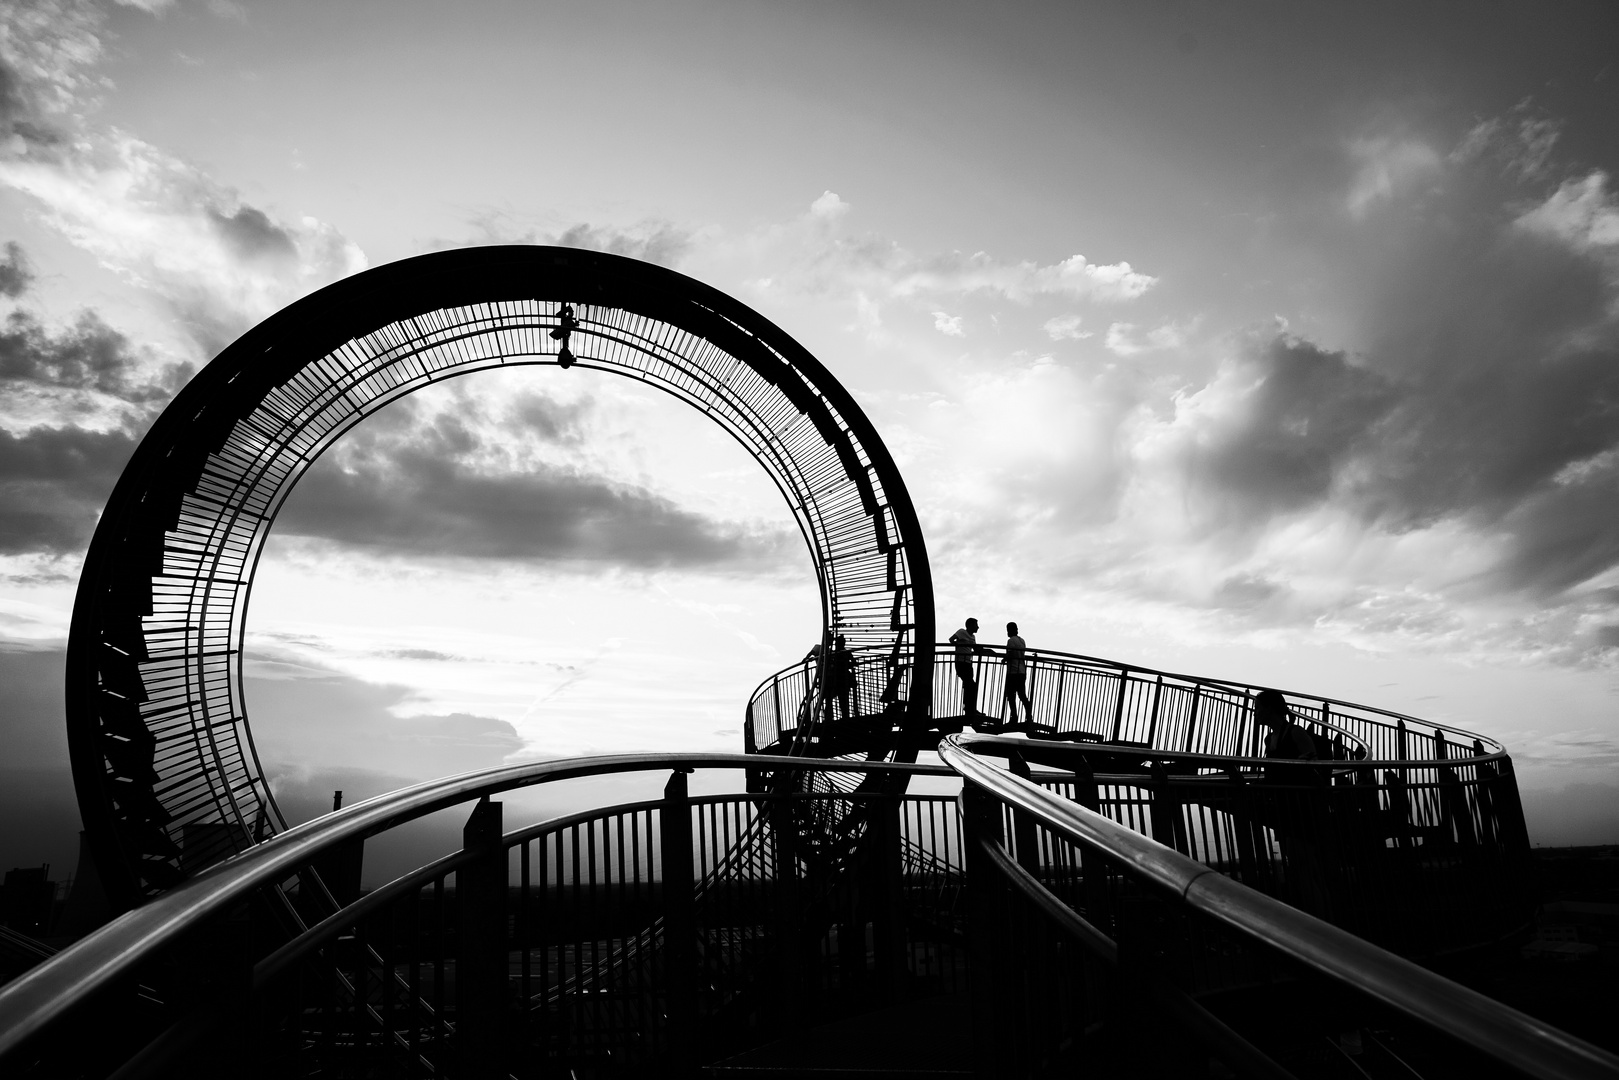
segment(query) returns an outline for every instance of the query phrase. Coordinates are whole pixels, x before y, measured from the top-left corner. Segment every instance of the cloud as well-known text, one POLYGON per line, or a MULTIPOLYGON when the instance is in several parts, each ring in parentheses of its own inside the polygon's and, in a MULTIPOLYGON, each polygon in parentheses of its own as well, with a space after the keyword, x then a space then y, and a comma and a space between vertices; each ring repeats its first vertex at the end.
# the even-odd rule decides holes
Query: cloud
POLYGON ((1366 449, 1378 423, 1395 404, 1395 389, 1379 374, 1298 338, 1283 334, 1247 343, 1228 361, 1209 385, 1180 401, 1171 426, 1180 444, 1178 454, 1190 497, 1217 509, 1217 517, 1262 526, 1271 515, 1322 501, 1333 493, 1335 483, 1357 450, 1366 449))
POLYGON ((1073 300, 1123 301, 1138 298, 1155 284, 1158 279, 1133 270, 1128 262, 1095 265, 1078 253, 1056 264, 1041 265, 1031 262, 1007 263, 982 252, 966 255, 956 252, 919 260, 895 246, 882 258, 873 261, 868 268, 879 273, 886 272, 889 291, 897 296, 991 294, 1019 303, 1027 303, 1039 296, 1073 300))
POLYGON ((19 436, 0 430, 0 554, 74 554, 86 548, 103 506, 137 441, 125 431, 99 432, 70 428, 38 428, 19 436))
POLYGON ((83 2, 33 6, 10 22, 0 44, 0 184, 31 198, 45 223, 130 282, 155 293, 175 309, 204 353, 211 355, 256 322, 306 292, 365 267, 364 254, 330 226, 310 217, 279 221, 199 169, 126 132, 97 126, 88 119, 99 105, 100 82, 94 68, 103 54, 101 9, 83 2))
POLYGON ((1527 101, 1515 107, 1506 115, 1482 120, 1466 133, 1449 157, 1452 163, 1467 164, 1481 160, 1493 162, 1496 167, 1520 180, 1538 180, 1549 172, 1552 154, 1562 130, 1562 124, 1549 117, 1537 115, 1527 101))
POLYGON ((1578 251, 1599 251, 1605 249, 1619 249, 1619 205, 1607 189, 1609 177, 1598 169, 1581 178, 1567 180, 1543 202, 1522 214, 1515 222, 1520 228, 1560 239, 1578 251))
POLYGON ((167 400, 192 373, 189 365, 175 364, 153 373, 150 364, 136 355, 125 335, 106 325, 95 312, 83 312, 69 328, 53 333, 30 312, 12 311, 0 329, 0 382, 9 383, 13 390, 38 389, 94 391, 132 404, 151 404, 167 400))
POLYGON ((13 240, 4 245, 5 258, 0 263, 0 295, 12 299, 18 298, 26 292, 31 286, 34 276, 28 261, 20 245, 13 240))
POLYGON ((605 252, 671 267, 678 267, 691 251, 695 238, 692 232, 664 221, 649 220, 630 226, 605 226, 577 223, 559 232, 550 232, 520 223, 501 212, 485 212, 472 219, 473 233, 469 241, 438 241, 437 247, 457 247, 463 244, 542 244, 605 252))
POLYGON ((649 223, 638 228, 628 229, 596 227, 586 224, 576 225, 549 239, 551 244, 606 252, 672 267, 677 266, 690 250, 692 241, 691 233, 664 223, 649 223))
MULTIPOLYGON (((585 471, 580 465, 513 456, 481 417, 449 414, 430 417, 408 407, 394 412, 390 422, 366 425, 350 435, 301 480, 278 516, 276 531, 384 553, 489 559, 556 561, 641 568, 708 567, 750 571, 773 570, 793 542, 780 528, 717 521, 683 508, 645 488, 585 471)), ((577 441, 577 412, 528 401, 514 411, 540 439, 563 444, 577 441)))
MULTIPOLYGON (((103 506, 147 422, 191 372, 188 364, 161 365, 138 353, 124 335, 103 323, 92 311, 81 314, 70 326, 52 331, 29 311, 13 310, 0 327, 0 391, 5 392, 0 413, 0 553, 57 556, 78 553, 87 544, 103 506)), ((14 244, 8 247, 8 265, 26 265, 24 253, 14 244)))
POLYGON ((1043 324, 1043 329, 1051 340, 1081 340, 1093 336, 1092 332, 1081 330, 1082 317, 1077 314, 1066 314, 1051 318, 1043 324))
POLYGON ((834 192, 827 190, 810 204, 810 216, 825 220, 832 220, 843 216, 849 212, 850 205, 834 192))
POLYGON ((775 296, 790 291, 810 296, 864 296, 869 304, 903 300, 930 311, 970 296, 1025 305, 1044 299, 1110 303, 1126 302, 1140 297, 1157 284, 1157 278, 1134 269, 1129 262, 1093 263, 1080 253, 1050 264, 1002 259, 984 251, 920 254, 875 233, 850 231, 851 207, 833 193, 825 192, 799 220, 736 238, 714 238, 719 257, 737 260, 747 267, 771 266, 770 277, 756 280, 759 287, 775 296))
POLYGON ((942 311, 933 311, 934 328, 939 332, 947 336, 956 337, 965 337, 965 332, 962 327, 962 316, 951 316, 942 311))
POLYGON ((1180 348, 1186 341, 1189 332, 1184 327, 1166 324, 1144 332, 1139 331, 1135 324, 1124 322, 1116 322, 1109 325, 1104 342, 1107 349, 1119 356, 1133 356, 1145 352, 1180 348))
POLYGON ((1414 138, 1395 136, 1378 136, 1352 140, 1347 148, 1357 168, 1347 198, 1347 205, 1351 215, 1358 218, 1366 215, 1376 203, 1388 201, 1410 190, 1423 181, 1439 175, 1444 159, 1441 154, 1426 143, 1414 138))
POLYGON ((277 657, 260 649, 243 687, 252 711, 255 739, 268 776, 275 785, 318 768, 361 768, 385 774, 396 788, 400 779, 410 782, 498 765, 524 746, 512 725, 502 720, 464 713, 445 715, 411 715, 412 691, 402 686, 373 683, 303 659, 288 664, 262 663, 277 657))

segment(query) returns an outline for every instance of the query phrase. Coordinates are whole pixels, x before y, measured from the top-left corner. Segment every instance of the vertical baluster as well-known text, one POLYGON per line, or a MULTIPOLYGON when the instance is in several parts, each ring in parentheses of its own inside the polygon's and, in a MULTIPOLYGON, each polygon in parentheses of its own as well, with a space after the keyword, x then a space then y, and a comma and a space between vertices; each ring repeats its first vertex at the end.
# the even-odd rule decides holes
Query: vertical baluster
POLYGON ((505 904, 507 891, 507 858, 502 842, 502 804, 485 798, 480 800, 463 829, 464 848, 476 857, 457 871, 457 933, 456 988, 458 1057, 463 1075, 476 1078, 505 1078, 504 1062, 507 965, 505 904))
POLYGON ((671 1069, 680 1073, 694 1066, 697 977, 696 933, 692 863, 693 845, 691 813, 686 770, 675 770, 666 786, 660 816, 662 879, 662 897, 664 912, 665 984, 668 1050, 671 1069))

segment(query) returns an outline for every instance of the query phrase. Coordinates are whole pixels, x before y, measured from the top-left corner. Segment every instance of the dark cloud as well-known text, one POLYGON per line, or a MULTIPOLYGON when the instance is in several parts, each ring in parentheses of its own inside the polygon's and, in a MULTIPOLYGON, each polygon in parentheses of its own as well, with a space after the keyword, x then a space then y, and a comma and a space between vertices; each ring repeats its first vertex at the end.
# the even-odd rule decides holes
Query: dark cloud
POLYGON ((516 421, 548 442, 559 445, 578 446, 585 440, 583 421, 593 407, 589 399, 568 403, 560 403, 539 395, 527 395, 517 400, 512 411, 516 421))
MULTIPOLYGON (((790 540, 782 530, 751 529, 706 518, 649 491, 567 467, 545 464, 494 469, 483 461, 489 448, 469 426, 447 415, 419 424, 406 412, 385 426, 353 433, 299 482, 277 518, 277 530, 393 554, 578 562, 641 568, 698 566, 754 570, 774 564, 790 540)), ((575 421, 566 410, 547 411, 531 400, 521 409, 525 423, 564 442, 574 439, 575 421)))
POLYGON ((35 278, 28 260, 21 246, 14 241, 8 241, 4 248, 5 257, 0 262, 0 296, 14 299, 24 294, 30 287, 35 278))
POLYGON ((0 430, 0 552, 11 554, 38 552, 69 555, 85 549, 105 502, 138 440, 124 431, 99 432, 70 428, 37 428, 19 436, 0 430))
POLYGON ((4 54, 0 54, 0 155, 6 154, 16 142, 20 142, 25 152, 51 149, 62 143, 64 135, 48 117, 40 101, 40 87, 24 78, 4 54))
POLYGON ((193 371, 189 365, 171 365, 151 378, 124 335, 110 327, 93 312, 83 312, 71 326, 54 333, 30 312, 12 311, 0 331, 0 381, 65 389, 98 391, 135 404, 161 403, 171 396, 193 371))
POLYGON ((1281 334, 1253 346, 1225 376, 1231 400, 1202 429, 1190 447, 1188 464, 1192 482, 1199 490, 1217 492, 1227 510, 1259 524, 1273 514, 1305 507, 1328 497, 1340 468, 1358 451, 1366 449, 1376 427, 1396 401, 1395 390, 1386 379, 1346 358, 1289 335, 1281 334))
POLYGON ((1468 587, 1484 592, 1524 594, 1542 603, 1594 603, 1569 590, 1619 566, 1619 284, 1619 246, 1609 234, 1619 211, 1606 174, 1561 172, 1554 153, 1561 127, 1526 108, 1476 125, 1449 156, 1435 156, 1436 181, 1420 193, 1387 196, 1359 218, 1342 217, 1342 242, 1363 347, 1350 356, 1283 332, 1253 338, 1191 404, 1181 445, 1188 493, 1219 525, 1262 528, 1271 517, 1333 504, 1371 528, 1395 534, 1450 521, 1494 542, 1502 556, 1468 587))
MULTIPOLYGON (((89 395, 104 395, 135 407, 118 419, 123 426, 102 431, 76 426, 38 427, 18 433, 0 430, 0 552, 68 554, 84 549, 106 499, 138 442, 137 431, 192 373, 190 365, 172 364, 154 373, 124 335, 108 326, 93 312, 82 313, 74 324, 56 332, 46 327, 32 312, 12 311, 0 327, 0 392, 28 391, 51 394, 59 417, 101 411, 106 401, 89 395)), ((0 269, 0 286, 9 281, 25 289, 29 272, 21 249, 11 243, 0 269)))
POLYGON ((262 211, 244 204, 230 214, 212 207, 205 208, 207 216, 234 255, 245 262, 264 260, 296 261, 297 247, 291 235, 275 223, 262 211))

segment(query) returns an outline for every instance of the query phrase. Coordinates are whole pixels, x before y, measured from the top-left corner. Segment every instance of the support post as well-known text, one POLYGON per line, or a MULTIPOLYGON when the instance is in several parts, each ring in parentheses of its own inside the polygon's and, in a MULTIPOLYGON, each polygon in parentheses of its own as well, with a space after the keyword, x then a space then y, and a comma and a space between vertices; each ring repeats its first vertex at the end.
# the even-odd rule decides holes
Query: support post
POLYGON ((974 1072, 980 1078, 998 1077, 1008 1065, 1004 1040, 1012 1036, 1001 1020, 1010 986, 1005 985, 1001 961, 1005 926, 1003 896, 1006 887, 997 868, 981 853, 978 840, 997 845, 1003 842, 1001 807, 998 801, 968 782, 963 785, 962 800, 969 920, 968 931, 969 983, 972 1017, 974 1072))
POLYGON ((771 807, 771 831, 774 841, 775 895, 775 931, 779 989, 777 995, 782 1031, 791 1030, 800 1022, 803 1003, 804 944, 801 923, 801 904, 797 849, 796 821, 790 795, 783 795, 767 805, 771 807))
MULTIPOLYGON (((1035 822, 1028 812, 1013 810, 1013 835, 1017 861, 1022 868, 1038 879, 1040 875, 1041 863, 1035 822)), ((1014 752, 1008 758, 1009 771, 1025 780, 1032 780, 1032 774, 1028 764, 1021 754, 1014 752)))
POLYGON ((898 796, 886 796, 872 805, 873 815, 867 835, 870 847, 867 865, 870 877, 866 893, 870 904, 879 996, 888 1003, 899 1002, 905 995, 907 969, 901 855, 902 824, 900 817, 903 800, 898 796))
POLYGON ((691 1072, 695 1066, 696 1039, 697 950, 692 853, 692 827, 687 777, 689 769, 675 769, 665 788, 660 817, 661 892, 664 910, 665 994, 670 1075, 680 1076, 691 1072))
POLYGON ((476 1080, 500 1080, 505 1077, 505 1035, 507 1003, 506 908, 508 885, 507 858, 501 841, 503 830, 503 805, 482 797, 462 830, 464 850, 476 857, 456 873, 457 932, 456 981, 457 1043, 462 1075, 476 1080))
POLYGON ((1154 761, 1150 767, 1150 787, 1152 797, 1149 809, 1154 839, 1184 855, 1189 855, 1187 833, 1179 802, 1170 785, 1166 768, 1162 762, 1154 761))

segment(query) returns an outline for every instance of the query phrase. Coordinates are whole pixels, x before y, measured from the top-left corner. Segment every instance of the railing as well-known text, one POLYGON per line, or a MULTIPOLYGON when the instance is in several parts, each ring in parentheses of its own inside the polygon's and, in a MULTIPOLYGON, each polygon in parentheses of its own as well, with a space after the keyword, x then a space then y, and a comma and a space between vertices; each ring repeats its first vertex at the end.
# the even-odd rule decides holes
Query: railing
MULTIPOLYGON (((1263 894, 1096 811, 1032 780, 1018 750, 1031 742, 957 735, 942 742, 939 753, 963 777, 974 971, 994 974, 974 982, 978 1069, 981 1075, 1029 1075, 1128 1052, 1137 1071, 1204 1072, 1200 1056, 1213 1053, 1241 1075, 1401 1075, 1484 1075, 1496 1064, 1539 1078, 1619 1077, 1619 1059, 1263 894), (1194 1037, 1201 1050, 1162 1036, 1166 1018, 1194 1037), (1010 769, 987 763, 985 754, 1007 757, 1010 769)), ((1085 778, 1090 748, 1046 747, 1045 761, 1066 757, 1085 778)), ((1287 836, 1296 848, 1319 842, 1302 821, 1287 836)))
MULTIPOLYGON (((1324 697, 1288 694, 1289 710, 1317 742, 1320 764, 1293 767, 1260 759, 1263 729, 1253 721, 1252 699, 1261 688, 1148 670, 1070 654, 1031 651, 1026 658, 1033 717, 1002 725, 997 715, 1004 689, 1004 650, 986 646, 971 658, 983 717, 967 718, 951 645, 940 645, 935 670, 932 716, 937 731, 957 730, 969 719, 980 730, 1017 730, 1030 761, 1043 762, 1044 747, 1077 744, 1091 748, 1081 759, 1096 777, 1090 805, 1116 821, 1273 896, 1412 958, 1490 946, 1525 926, 1533 911, 1526 870, 1529 846, 1511 762, 1497 742, 1445 725, 1324 697), (1290 820, 1309 820, 1319 841, 1305 848, 1289 843, 1284 824, 1290 820)), ((765 681, 751 698, 750 746, 826 754, 882 744, 889 720, 877 690, 885 658, 859 655, 852 717, 805 717, 806 703, 821 697, 812 664, 801 664, 765 681), (793 713, 796 726, 781 728, 779 717, 793 713)), ((1062 789, 1077 798, 1073 782, 1062 789)))
MULTIPOLYGON (((1256 992, 1317 1003, 1309 1031, 1386 1030, 1359 997, 1464 1038, 1492 1029, 1486 1052, 1541 1076, 1611 1076, 1609 1058, 1425 972, 1242 884, 1241 844, 1196 848, 1231 876, 1170 850, 1125 824, 1175 837, 1166 790, 1206 789, 1182 804, 1242 819, 1219 792, 1255 787, 1283 795, 1307 786, 1264 782, 1252 760, 1235 777, 1143 766, 1138 748, 986 737, 948 740, 940 752, 969 781, 967 828, 948 795, 893 795, 844 783, 836 791, 689 796, 686 775, 691 769, 799 769, 841 777, 949 775, 942 767, 751 756, 660 755, 568 760, 503 768, 434 782, 361 803, 273 838, 126 915, 0 990, 0 1075, 198 1075, 227 1060, 235 1073, 455 1077, 680 1074, 795 1030, 904 1001, 975 997, 973 1041, 983 1075, 1065 1068, 1077 1053, 1152 1055, 1168 1026, 1203 1040, 1241 1072, 1272 1075, 1294 1050, 1239 1019, 1256 992), (475 799, 460 849, 365 895, 332 901, 310 868, 419 816, 475 799), (577 813, 507 832, 493 794, 583 776, 673 769, 662 798, 577 813), (837 804, 860 805, 863 834, 852 858, 829 858, 817 837, 837 804), (1064 770, 1021 781, 972 752, 1033 755, 1064 770)), ((1288 881, 1303 844, 1326 842, 1277 823, 1272 880, 1288 881)), ((964 1032, 915 1031, 904 1038, 947 1038, 964 1032)))
POLYGON ((804 1023, 873 1005, 925 985, 942 994, 965 986, 957 906, 961 885, 960 834, 948 796, 900 797, 849 793, 687 796, 686 773, 693 769, 793 768, 844 773, 948 774, 942 767, 801 761, 749 756, 659 755, 585 759, 504 768, 426 784, 361 803, 273 838, 126 915, 0 990, 0 1074, 139 1076, 180 1069, 219 1054, 269 1075, 293 1075, 317 1062, 327 1072, 398 1076, 621 1075, 656 1067, 680 1070, 804 1023), (335 910, 312 867, 371 836, 437 810, 476 799, 460 849, 335 910), (675 769, 663 799, 595 810, 503 833, 498 792, 582 776, 675 769), (812 815, 828 801, 870 801, 861 858, 829 877, 815 851, 801 849, 806 830, 773 826, 785 816, 812 815), (52 1039, 66 1028, 99 1033, 95 1041, 52 1039), (137 1001, 136 982, 154 989, 137 1001))
MULTIPOLYGON (((1026 722, 1020 705, 1018 730, 1041 737, 1135 745, 1158 750, 1237 757, 1261 755, 1264 731, 1252 721, 1252 698, 1262 687, 1158 671, 1075 654, 1028 649, 1026 685, 1034 716, 1026 722)), ((1411 716, 1320 696, 1286 691, 1291 713, 1323 744, 1324 756, 1406 762, 1427 762, 1500 753, 1504 747, 1486 736, 1411 716)), ((790 744, 808 720, 805 704, 817 690, 816 665, 805 660, 764 680, 748 699, 746 740, 750 750, 773 752, 790 744)), ((888 699, 894 659, 882 652, 856 651, 856 687, 850 695, 850 714, 856 727, 895 716, 888 699)), ((951 644, 935 646, 931 713, 935 724, 946 730, 967 719, 951 644)), ((978 709, 992 725, 1006 719, 1004 648, 982 645, 972 659, 978 709)), ((830 734, 843 725, 841 708, 834 698, 821 704, 819 720, 830 734)))

